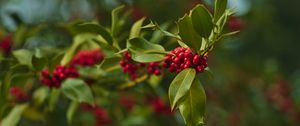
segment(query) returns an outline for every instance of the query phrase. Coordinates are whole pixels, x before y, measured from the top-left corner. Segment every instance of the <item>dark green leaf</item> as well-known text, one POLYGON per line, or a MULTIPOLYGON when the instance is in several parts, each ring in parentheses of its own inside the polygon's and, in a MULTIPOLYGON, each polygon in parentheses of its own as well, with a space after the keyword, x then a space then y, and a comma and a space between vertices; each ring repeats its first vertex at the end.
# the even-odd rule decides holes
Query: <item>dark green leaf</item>
POLYGON ((21 118, 23 112, 28 106, 27 102, 26 104, 24 104, 16 105, 4 119, 2 120, 1 125, 4 126, 16 126, 21 118))
POLYGON ((139 37, 139 36, 143 22, 144 22, 145 18, 141 18, 141 19, 134 23, 134 24, 131 29, 130 33, 129 38, 130 39, 137 37, 139 37))
POLYGON ((214 17, 214 22, 217 22, 223 14, 225 11, 227 7, 227 0, 215 0, 215 4, 214 17))
POLYGON ((46 65, 48 61, 47 62, 47 58, 39 58, 35 56, 33 56, 32 59, 32 64, 34 69, 37 70, 42 70, 46 65))
POLYGON ((86 102, 92 104, 94 103, 94 98, 90 89, 86 83, 82 80, 80 79, 76 79, 70 78, 66 80, 62 83, 62 85, 61 89, 64 95, 72 100, 79 102, 86 102))
POLYGON ((212 16, 211 15, 209 11, 202 5, 198 5, 192 10, 191 15, 192 20, 193 24, 193 26, 196 32, 201 36, 205 38, 208 38, 210 35, 213 28, 212 16))
POLYGON ((110 33, 102 26, 98 24, 94 23, 80 23, 82 24, 78 24, 73 27, 77 30, 75 31, 77 31, 81 33, 92 33, 101 35, 106 41, 109 45, 112 45, 113 43, 113 39, 110 33))
POLYGON ((206 97, 205 92, 199 80, 196 78, 194 80, 190 89, 184 98, 184 100, 179 106, 179 108, 180 112, 184 119, 185 123, 189 126, 196 126, 200 124, 204 124, 204 117, 205 111, 206 97))
POLYGON ((184 43, 191 48, 196 52, 200 49, 202 41, 202 37, 197 34, 194 29, 192 20, 191 19, 188 15, 185 15, 183 18, 179 19, 178 23, 177 23, 179 31, 179 35, 184 43))
POLYGON ((176 108, 177 108, 178 105, 180 105, 180 103, 178 103, 181 98, 187 94, 190 89, 192 83, 195 77, 196 73, 194 69, 190 68, 189 68, 180 72, 174 79, 170 85, 169 90, 169 98, 172 110, 176 108))

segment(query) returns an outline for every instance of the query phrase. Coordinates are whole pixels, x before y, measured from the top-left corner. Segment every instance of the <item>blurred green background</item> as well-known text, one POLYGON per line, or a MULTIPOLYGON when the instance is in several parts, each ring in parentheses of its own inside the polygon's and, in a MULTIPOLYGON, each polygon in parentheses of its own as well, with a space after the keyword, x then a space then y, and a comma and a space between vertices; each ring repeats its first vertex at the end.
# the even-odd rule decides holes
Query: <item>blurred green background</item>
MULTIPOLYGON (((208 97, 206 126, 298 126, 300 123, 300 59, 299 55, 300 39, 300 1, 268 0, 229 0, 229 6, 235 8, 237 12, 236 16, 239 20, 241 25, 240 33, 219 43, 215 50, 210 54, 209 65, 213 73, 213 77, 203 77, 203 82, 208 97)), ((198 0, 0 0, 0 29, 4 29, 0 32, 0 36, 7 32, 15 32, 25 27, 31 28, 41 24, 52 24, 77 20, 98 20, 103 24, 110 25, 111 20, 110 15, 110 11, 117 6, 121 4, 128 5, 128 8, 133 8, 133 13, 131 18, 132 22, 144 15, 150 19, 161 24, 168 22, 175 26, 175 21, 190 9, 197 3, 204 3, 208 6, 211 6, 212 0, 206 0, 202 1, 198 0)), ((59 46, 68 46, 68 43, 63 43, 58 41, 66 42, 72 38, 66 34, 61 34, 62 30, 55 27, 49 27, 40 33, 25 40, 25 43, 40 43, 37 41, 45 41, 59 44, 59 46)), ((34 48, 33 44, 25 45, 34 48)))

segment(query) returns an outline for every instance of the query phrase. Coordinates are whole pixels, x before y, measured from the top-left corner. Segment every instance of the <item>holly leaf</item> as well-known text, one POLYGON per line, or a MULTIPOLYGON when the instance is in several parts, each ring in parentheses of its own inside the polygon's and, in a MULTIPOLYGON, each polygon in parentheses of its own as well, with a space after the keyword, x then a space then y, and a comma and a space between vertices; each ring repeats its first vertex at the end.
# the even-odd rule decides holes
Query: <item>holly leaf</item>
POLYGON ((134 38, 127 41, 127 47, 131 53, 132 57, 132 59, 138 62, 154 62, 163 60, 164 56, 163 54, 166 53, 164 48, 161 45, 148 42, 148 41, 143 38, 139 37, 135 38, 134 38))
POLYGON ((78 108, 79 104, 77 101, 72 101, 69 106, 67 112, 67 119, 69 124, 71 124, 73 118, 75 113, 78 108))
POLYGON ((225 11, 227 7, 227 0, 215 0, 215 4, 214 15, 214 22, 217 22, 223 14, 225 11))
POLYGON ((188 126, 196 126, 200 124, 204 124, 204 117, 205 111, 206 97, 205 92, 199 80, 199 79, 195 78, 193 82, 190 89, 186 95, 183 102, 179 105, 179 109, 181 114, 182 115, 185 122, 188 126))
POLYGON ((187 94, 190 89, 192 83, 195 77, 196 73, 197 72, 193 69, 191 67, 180 72, 174 79, 171 83, 169 89, 169 98, 172 110, 176 109, 178 105, 182 104, 180 103, 178 103, 181 98, 187 94))
POLYGON ((32 64, 34 69, 37 70, 42 70, 46 65, 48 61, 46 60, 48 59, 43 57, 39 58, 35 56, 33 56, 32 59, 32 64))
POLYGON ((14 57, 17 59, 20 64, 24 64, 29 66, 32 67, 31 60, 33 55, 29 50, 23 49, 19 49, 21 50, 17 50, 13 52, 14 57))
POLYGON ((179 33, 178 33, 182 40, 185 44, 196 52, 197 51, 200 49, 202 41, 202 37, 200 36, 195 32, 191 18, 187 15, 186 14, 183 18, 179 19, 179 21, 177 22, 179 33))
POLYGON ((190 14, 193 24, 193 26, 196 32, 201 36, 205 38, 208 38, 210 35, 213 28, 212 16, 211 15, 209 11, 202 5, 197 5, 191 12, 191 16, 190 14))
POLYGON ((16 126, 21 118, 22 114, 27 107, 28 107, 28 103, 23 104, 17 105, 16 105, 4 119, 2 120, 1 125, 4 126, 16 126))
POLYGON ((79 79, 70 78, 66 80, 62 83, 62 85, 61 89, 63 94, 70 99, 74 101, 81 102, 86 102, 92 104, 94 104, 94 98, 90 89, 86 83, 83 80, 79 79))
POLYGON ((112 25, 111 32, 113 37, 116 37, 118 34, 121 28, 121 24, 119 19, 118 14, 122 11, 125 6, 123 5, 120 6, 112 10, 112 15, 111 13, 112 19, 112 25))
POLYGON ((81 24, 77 24, 74 26, 74 30, 80 33, 92 33, 97 34, 103 37, 109 45, 112 45, 113 43, 113 39, 111 35, 104 27, 99 24, 93 23, 79 23, 81 24))
POLYGON ((146 18, 141 18, 141 19, 134 23, 132 27, 130 32, 129 39, 136 38, 134 37, 139 37, 140 32, 142 28, 142 25, 145 19, 146 18))

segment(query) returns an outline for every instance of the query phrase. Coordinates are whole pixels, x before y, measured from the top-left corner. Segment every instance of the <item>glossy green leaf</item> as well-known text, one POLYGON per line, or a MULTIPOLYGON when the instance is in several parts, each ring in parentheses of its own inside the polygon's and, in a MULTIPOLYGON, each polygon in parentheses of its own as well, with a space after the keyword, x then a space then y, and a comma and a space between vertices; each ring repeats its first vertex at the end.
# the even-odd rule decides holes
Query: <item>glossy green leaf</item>
POLYGON ((137 37, 139 38, 135 38, 128 40, 127 44, 127 48, 130 50, 132 57, 132 59, 138 62, 154 62, 163 60, 164 55, 165 51, 165 50, 161 45, 148 42, 148 41, 143 38, 137 37))
POLYGON ((4 119, 2 120, 1 125, 4 126, 16 126, 21 118, 23 112, 28 106, 27 102, 26 104, 24 104, 16 105, 4 119))
POLYGON ((132 51, 130 52, 132 52, 131 55, 133 60, 139 62, 146 63, 151 62, 155 62, 162 61, 164 59, 164 55, 160 54, 143 53, 132 51))
POLYGON ((99 24, 93 23, 80 23, 82 24, 78 24, 73 27, 77 30, 75 31, 77 31, 81 33, 92 33, 100 35, 104 38, 109 45, 112 45, 113 43, 113 39, 111 35, 104 27, 99 24))
POLYGON ((202 37, 197 34, 194 29, 192 20, 191 19, 188 15, 185 15, 183 18, 179 19, 178 23, 177 23, 179 31, 179 35, 184 43, 188 46, 195 51, 198 51, 200 49, 202 40, 202 37))
POLYGON ((64 95, 72 100, 79 102, 86 102, 92 104, 94 104, 94 98, 90 89, 86 83, 82 80, 80 79, 76 79, 70 78, 66 80, 62 83, 61 90, 64 95))
POLYGON ((13 52, 14 57, 17 59, 20 64, 24 64, 30 66, 31 68, 32 64, 31 65, 32 55, 33 55, 29 50, 23 49, 19 49, 21 50, 17 50, 13 52))
POLYGON ((139 37, 140 32, 142 28, 141 28, 143 23, 145 19, 146 18, 141 18, 141 19, 134 23, 132 27, 130 32, 129 39, 136 38, 134 37, 139 37))
POLYGON ((178 103, 181 98, 187 94, 190 89, 192 83, 195 77, 196 73, 197 72, 193 69, 191 67, 180 72, 174 79, 171 83, 169 89, 169 98, 172 110, 176 109, 178 105, 182 104, 180 103, 178 103))
POLYGON ((148 42, 146 39, 140 37, 136 37, 138 38, 135 38, 128 40, 127 44, 127 48, 128 48, 135 51, 140 52, 144 52, 148 50, 150 50, 164 52, 165 50, 161 45, 148 42))
POLYGON ((69 124, 71 124, 73 118, 75 113, 76 113, 77 108, 78 110, 79 103, 76 101, 72 101, 69 106, 67 112, 67 119, 69 124))
POLYGON ((215 0, 215 4, 214 17, 214 22, 217 22, 223 14, 225 11, 227 7, 227 0, 215 0))
POLYGON ((185 123, 189 126, 196 126, 200 124, 204 124, 204 117, 205 111, 206 97, 205 92, 199 80, 199 79, 195 78, 193 82, 190 89, 184 98, 183 102, 179 105, 179 108, 180 112, 184 119, 185 123))
POLYGON ((112 29, 111 27, 112 36, 115 37, 117 36, 120 30, 120 24, 121 26, 120 21, 118 16, 121 11, 122 11, 125 6, 123 5, 121 6, 120 6, 116 8, 113 10, 111 15, 112 17, 112 29))
POLYGON ((202 5, 198 5, 192 10, 191 14, 191 18, 193 23, 193 26, 196 32, 201 36, 205 38, 208 38, 210 35, 213 28, 212 16, 211 15, 209 11, 202 5))

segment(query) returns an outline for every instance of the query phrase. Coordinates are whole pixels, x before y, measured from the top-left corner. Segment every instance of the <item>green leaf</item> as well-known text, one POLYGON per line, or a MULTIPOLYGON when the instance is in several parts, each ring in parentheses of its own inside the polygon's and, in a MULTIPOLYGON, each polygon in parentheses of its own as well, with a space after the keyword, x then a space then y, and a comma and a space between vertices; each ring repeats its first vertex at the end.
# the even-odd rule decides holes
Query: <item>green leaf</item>
POLYGON ((49 111, 53 111, 56 106, 56 104, 59 99, 59 98, 61 91, 57 89, 54 89, 54 87, 51 91, 49 100, 48 105, 48 109, 49 111))
POLYGON ((114 69, 115 68, 120 68, 119 63, 119 62, 121 59, 121 57, 113 57, 109 58, 105 58, 103 62, 101 63, 100 68, 105 71, 109 71, 114 69))
POLYGON ((33 95, 34 103, 37 105, 42 105, 46 99, 50 90, 49 89, 49 88, 44 86, 42 87, 41 87, 34 91, 33 95))
POLYGON ((201 36, 205 38, 208 38, 210 35, 213 28, 212 16, 211 15, 209 11, 202 5, 198 5, 193 9, 191 13, 191 17, 193 24, 193 26, 196 32, 201 36))
POLYGON ((2 120, 1 125, 4 126, 16 126, 21 118, 23 112, 28 106, 27 102, 26 104, 24 104, 16 105, 4 119, 2 120))
POLYGON ((48 61, 47 62, 47 58, 39 58, 35 56, 33 56, 32 59, 32 64, 34 69, 37 70, 42 70, 46 65, 48 61))
POLYGON ((177 23, 179 31, 179 35, 184 43, 191 48, 196 52, 200 49, 202 40, 202 37, 197 34, 194 29, 192 20, 191 19, 188 15, 185 15, 183 18, 179 19, 178 23, 177 23))
POLYGON ((137 37, 138 38, 134 38, 127 41, 127 47, 130 51, 132 56, 132 59, 138 62, 152 62, 159 61, 163 60, 164 56, 165 50, 161 45, 148 42, 148 41, 143 38, 137 37))
POLYGON ((140 52, 144 52, 148 50, 152 50, 156 51, 165 52, 165 50, 161 45, 148 42, 146 39, 140 37, 136 37, 138 38, 135 38, 128 40, 127 44, 127 48, 128 48, 132 50, 140 52))
POLYGON ((117 37, 118 34, 120 30, 121 25, 119 20, 118 15, 123 9, 125 6, 123 5, 120 6, 112 10, 112 15, 111 13, 112 17, 112 26, 111 31, 112 29, 112 35, 113 37, 117 37))
POLYGON ((143 53, 132 51, 131 51, 132 53, 131 52, 132 58, 133 60, 139 62, 143 63, 154 62, 162 61, 164 59, 164 55, 160 54, 143 53))
POLYGON ((29 50, 23 49, 19 49, 21 50, 17 50, 13 52, 14 57, 17 59, 20 64, 24 64, 29 66, 32 67, 31 61, 32 59, 32 55, 33 55, 29 50))
POLYGON ((81 23, 76 25, 75 24, 74 29, 77 31, 81 33, 92 33, 101 35, 106 41, 109 45, 112 45, 113 43, 113 39, 111 35, 104 27, 99 24, 93 23, 81 23))
POLYGON ((214 15, 214 22, 217 22, 223 14, 225 11, 227 7, 227 0, 215 0, 215 4, 214 15))
POLYGON ((66 80, 62 83, 62 85, 61 89, 64 95, 72 100, 79 102, 86 102, 92 104, 94 104, 94 98, 90 89, 86 83, 82 80, 80 79, 76 79, 70 78, 66 80))
POLYGON ((180 106, 180 103, 178 103, 181 98, 187 94, 190 89, 192 83, 195 77, 196 73, 197 72, 193 69, 191 67, 180 72, 174 79, 171 83, 169 89, 169 98, 172 110, 176 109, 179 104, 180 106))
POLYGON ((17 74, 21 75, 19 74, 25 74, 29 72, 30 70, 29 66, 27 65, 22 64, 18 64, 9 69, 9 71, 5 73, 3 81, 5 92, 7 92, 11 84, 11 82, 15 75, 17 74))
POLYGON ((198 78, 194 79, 194 80, 190 89, 186 95, 183 102, 179 105, 179 108, 180 112, 184 119, 185 123, 189 126, 196 126, 200 124, 204 124, 204 117, 205 111, 206 97, 205 92, 198 78))
POLYGON ((131 29, 130 33, 129 38, 130 39, 137 37, 139 37, 139 36, 143 22, 144 22, 145 18, 141 18, 141 19, 134 23, 134 24, 131 29))
POLYGON ((76 101, 72 101, 68 108, 67 113, 67 119, 69 124, 71 124, 73 117, 79 105, 80 104, 76 101))

